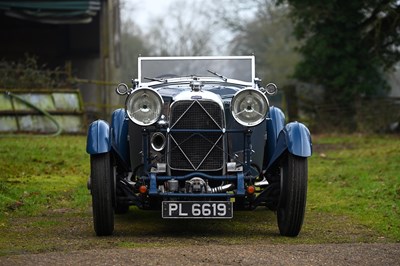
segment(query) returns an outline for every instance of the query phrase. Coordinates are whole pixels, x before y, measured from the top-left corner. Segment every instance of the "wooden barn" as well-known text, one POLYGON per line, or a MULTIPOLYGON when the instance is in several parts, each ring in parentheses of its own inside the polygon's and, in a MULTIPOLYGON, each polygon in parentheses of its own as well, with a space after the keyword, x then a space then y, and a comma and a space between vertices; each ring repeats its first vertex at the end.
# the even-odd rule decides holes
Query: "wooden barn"
MULTIPOLYGON (((115 93, 113 84, 119 80, 120 54, 120 19, 119 0, 72 0, 66 1, 33 0, 29 1, 0 1, 0 60, 11 61, 18 61, 28 54, 36 57, 50 68, 69 66, 70 74, 79 81, 74 84, 80 93, 79 97, 83 100, 83 104, 80 108, 87 113, 91 114, 89 120, 99 117, 107 118, 112 109, 120 100, 115 93)), ((20 90, 25 88, 14 88, 20 90)))

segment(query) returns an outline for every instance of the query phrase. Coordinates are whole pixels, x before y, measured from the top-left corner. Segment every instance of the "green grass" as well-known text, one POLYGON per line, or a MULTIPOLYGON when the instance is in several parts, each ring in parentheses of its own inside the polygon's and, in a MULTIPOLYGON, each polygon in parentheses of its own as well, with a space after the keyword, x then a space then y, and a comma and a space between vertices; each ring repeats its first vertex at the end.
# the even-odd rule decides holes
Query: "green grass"
POLYGON ((352 135, 350 136, 314 136, 314 154, 309 160, 309 185, 306 218, 300 235, 296 238, 287 238, 279 236, 274 212, 261 209, 251 212, 236 212, 232 220, 215 221, 183 220, 174 221, 161 219, 159 211, 142 211, 133 206, 127 215, 116 216, 115 233, 113 237, 99 238, 94 235, 90 206, 90 195, 85 186, 89 175, 89 157, 85 151, 85 136, 63 136, 52 138, 0 138, 0 255, 80 249, 120 247, 154 247, 166 245, 181 245, 217 243, 223 244, 270 243, 283 243, 287 244, 306 243, 392 242, 400 242, 400 136, 366 136, 352 135))
POLYGON ((82 208, 88 205, 88 196, 84 184, 89 175, 89 170, 88 157, 85 152, 85 138, 80 136, 64 136, 53 138, 39 138, 35 137, 27 138, 0 138, 0 219, 9 214, 16 215, 29 216, 36 215, 48 209, 71 208, 82 208))
POLYGON ((320 137, 315 140, 318 145, 313 157, 309 160, 309 167, 310 177, 308 199, 308 210, 350 217, 359 223, 378 232, 384 237, 396 241, 400 241, 400 136, 355 136, 340 136, 320 137))

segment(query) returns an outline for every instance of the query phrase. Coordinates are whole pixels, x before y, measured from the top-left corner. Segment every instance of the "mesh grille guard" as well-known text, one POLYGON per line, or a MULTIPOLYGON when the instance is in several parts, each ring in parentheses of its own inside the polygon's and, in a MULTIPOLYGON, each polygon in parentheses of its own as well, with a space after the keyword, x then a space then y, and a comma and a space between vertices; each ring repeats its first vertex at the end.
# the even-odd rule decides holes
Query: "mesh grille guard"
POLYGON ((168 164, 172 170, 195 171, 217 171, 223 169, 225 159, 223 150, 225 137, 222 132, 224 124, 224 115, 223 111, 217 103, 210 101, 199 101, 183 101, 175 102, 171 108, 171 131, 168 136, 169 145, 169 151, 168 164), (179 129, 179 133, 173 131, 179 129))

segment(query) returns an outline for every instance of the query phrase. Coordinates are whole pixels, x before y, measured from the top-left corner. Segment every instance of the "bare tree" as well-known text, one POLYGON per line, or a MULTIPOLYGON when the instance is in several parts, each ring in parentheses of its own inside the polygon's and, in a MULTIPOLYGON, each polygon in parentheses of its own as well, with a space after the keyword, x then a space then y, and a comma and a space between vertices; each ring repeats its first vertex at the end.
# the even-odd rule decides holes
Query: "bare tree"
POLYGON ((295 66, 299 59, 299 54, 294 50, 297 43, 292 35, 293 27, 288 15, 288 8, 284 5, 277 7, 275 1, 267 0, 238 0, 232 1, 231 5, 227 4, 227 0, 223 0, 226 4, 219 7, 216 12, 223 18, 223 23, 233 31, 233 37, 230 43, 230 50, 232 54, 247 55, 252 53, 256 54, 258 75, 264 80, 276 82, 279 86, 284 86, 291 83, 291 76, 295 66))
POLYGON ((201 1, 184 1, 180 0, 172 3, 169 9, 168 15, 156 19, 149 32, 146 37, 151 51, 155 55, 174 55, 178 56, 201 55, 208 55, 213 54, 218 46, 214 39, 219 37, 216 35, 221 31, 217 27, 218 25, 209 17, 212 15, 206 12, 206 5, 201 1))

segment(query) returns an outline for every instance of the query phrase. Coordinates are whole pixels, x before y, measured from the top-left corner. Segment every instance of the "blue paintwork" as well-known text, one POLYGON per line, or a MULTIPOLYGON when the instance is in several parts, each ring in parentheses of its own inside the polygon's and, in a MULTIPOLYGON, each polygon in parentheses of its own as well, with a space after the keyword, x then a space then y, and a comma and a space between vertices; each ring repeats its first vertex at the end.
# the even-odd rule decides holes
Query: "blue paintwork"
POLYGON ((222 175, 224 176, 216 175, 209 175, 203 172, 189 172, 189 173, 185 175, 175 176, 157 176, 157 180, 164 181, 172 179, 181 180, 186 180, 190 179, 194 177, 199 177, 211 180, 233 181, 236 180, 237 180, 237 176, 232 174, 230 175, 222 175))
POLYGON ((111 126, 111 144, 113 149, 126 164, 130 163, 129 162, 129 152, 128 148, 129 148, 127 136, 128 136, 128 121, 125 110, 122 108, 114 111, 112 115, 111 126))
POLYGON ((111 149, 110 134, 110 130, 109 126, 107 122, 102 120, 96 120, 90 124, 88 131, 87 142, 86 150, 88 154, 97 154, 109 152, 111 149))
POLYGON ((312 146, 311 137, 310 133, 308 129, 304 124, 297 122, 293 122, 286 125, 286 138, 289 152, 297 156, 304 157, 310 157, 312 154, 312 146))
POLYGON ((244 176, 243 172, 238 172, 237 175, 237 186, 236 193, 237 195, 241 195, 244 196, 245 194, 244 180, 244 176))
POLYGON ((270 107, 267 123, 266 125, 267 129, 267 140, 265 145, 264 154, 264 169, 267 165, 267 164, 271 159, 273 155, 275 150, 278 137, 280 132, 281 132, 285 125, 285 116, 283 112, 279 108, 275 107, 270 107))
POLYGON ((267 130, 271 130, 267 133, 270 133, 273 139, 277 139, 279 134, 284 127, 285 125, 285 116, 281 109, 273 106, 271 107, 270 108, 268 117, 269 117, 268 121, 270 121, 269 126, 267 130))
POLYGON ((312 145, 311 136, 309 131, 307 127, 301 123, 297 122, 293 122, 288 124, 283 128, 279 134, 276 144, 275 149, 271 158, 268 162, 267 170, 287 149, 291 154, 302 157, 310 157, 312 154, 312 145))
POLYGON ((156 175, 155 173, 151 173, 149 174, 150 178, 150 182, 149 195, 156 195, 158 194, 157 185, 157 180, 156 175))

